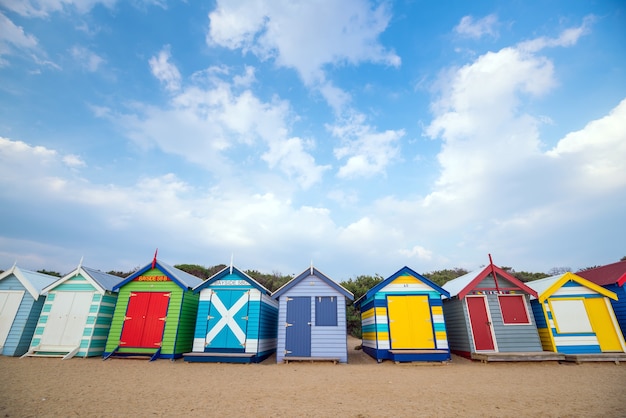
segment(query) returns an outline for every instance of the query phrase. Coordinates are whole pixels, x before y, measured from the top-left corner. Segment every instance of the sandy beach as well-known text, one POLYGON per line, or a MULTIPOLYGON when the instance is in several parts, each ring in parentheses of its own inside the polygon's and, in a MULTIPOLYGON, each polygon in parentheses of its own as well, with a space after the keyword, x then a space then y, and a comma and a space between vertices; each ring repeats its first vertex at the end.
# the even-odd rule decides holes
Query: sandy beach
POLYGON ((360 341, 350 338, 349 364, 307 363, 276 364, 274 356, 259 364, 215 364, 160 360, 153 362, 142 360, 88 358, 63 361, 58 358, 15 358, 0 356, 0 417, 141 416, 297 417, 332 417, 465 416, 626 417, 626 405, 623 398, 626 379, 626 365, 610 363, 560 364, 555 362, 482 364, 454 356, 450 364, 440 364, 377 362, 361 351, 353 349, 360 341))

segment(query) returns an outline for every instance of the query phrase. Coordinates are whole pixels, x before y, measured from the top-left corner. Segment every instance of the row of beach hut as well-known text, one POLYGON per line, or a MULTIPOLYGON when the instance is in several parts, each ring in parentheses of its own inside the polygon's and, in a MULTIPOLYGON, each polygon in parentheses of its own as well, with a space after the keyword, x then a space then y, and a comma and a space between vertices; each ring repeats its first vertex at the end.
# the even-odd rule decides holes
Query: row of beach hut
MULTIPOLYGON (((152 262, 123 279, 81 265, 61 279, 21 269, 15 265, 0 275, 0 353, 7 356, 110 357, 181 358, 189 362, 260 362, 276 352, 276 362, 298 360, 330 360, 343 363, 348 361, 346 326, 346 303, 354 296, 339 284, 312 266, 273 293, 235 266, 227 267, 205 281, 158 260, 155 256, 152 262)), ((369 290, 353 304, 361 313, 363 350, 378 361, 448 361, 452 353, 483 361, 549 360, 588 359, 626 359, 624 333, 626 322, 626 260, 575 274, 570 272, 540 280, 523 283, 490 261, 489 265, 439 286, 408 267, 404 267, 369 290)))

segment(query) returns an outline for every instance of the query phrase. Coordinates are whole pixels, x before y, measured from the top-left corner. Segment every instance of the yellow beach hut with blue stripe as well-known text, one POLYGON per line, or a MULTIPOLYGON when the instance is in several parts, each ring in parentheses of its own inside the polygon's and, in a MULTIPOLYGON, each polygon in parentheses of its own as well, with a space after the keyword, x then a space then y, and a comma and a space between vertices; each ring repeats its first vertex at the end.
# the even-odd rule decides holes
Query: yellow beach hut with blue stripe
POLYGON ((364 351, 379 362, 387 359, 397 362, 426 361, 446 361, 451 359, 442 307, 442 296, 450 297, 448 292, 418 273, 406 266, 368 291, 353 304, 360 310, 362 322, 362 347, 364 351))
POLYGON ((571 272, 525 283, 537 292, 537 297, 530 301, 544 350, 553 351, 566 354, 622 353, 626 351, 626 344, 610 302, 617 299, 616 294, 571 272))

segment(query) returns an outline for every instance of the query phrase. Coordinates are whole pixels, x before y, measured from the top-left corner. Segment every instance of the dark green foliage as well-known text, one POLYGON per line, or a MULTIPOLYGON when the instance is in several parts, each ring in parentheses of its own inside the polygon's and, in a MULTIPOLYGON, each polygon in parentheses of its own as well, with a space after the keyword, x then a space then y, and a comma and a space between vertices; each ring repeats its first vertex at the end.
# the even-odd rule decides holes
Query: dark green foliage
POLYGON ((273 292, 281 287, 289 281, 294 278, 291 276, 285 276, 280 273, 275 271, 270 274, 265 274, 260 272, 256 270, 248 270, 244 272, 270 291, 273 292))
POLYGON ((60 273, 54 271, 50 271, 43 269, 41 270, 37 270, 38 273, 40 273, 56 277, 62 277, 60 273))
POLYGON ((521 271, 516 271, 511 267, 502 266, 501 269, 505 271, 522 282, 527 282, 542 279, 550 276, 549 274, 543 273, 536 273, 521 271))
POLYGON ((225 267, 225 265, 220 266, 216 266, 212 268, 207 268, 203 266, 194 264, 178 264, 173 267, 195 276, 203 280, 205 280, 217 272, 225 267), (215 272, 211 273, 214 268, 215 272))
MULTIPOLYGON (((350 279, 341 283, 340 284, 354 295, 354 300, 358 299, 365 294, 365 293, 383 280, 383 278, 378 274, 374 276, 367 276, 363 275, 359 276, 355 279, 350 279)), ((362 334, 361 329, 361 322, 360 311, 353 306, 353 301, 348 301, 346 310, 347 332, 351 335, 357 338, 361 338, 362 334)))
POLYGON ((462 268, 455 268, 453 269, 447 269, 435 271, 423 274, 423 276, 427 278, 431 281, 439 286, 443 286, 447 282, 468 273, 468 271, 462 268))
POLYGON ((109 274, 123 278, 125 278, 131 275, 137 271, 138 269, 139 271, 139 266, 138 266, 133 269, 127 272, 119 271, 112 270, 105 273, 109 274))

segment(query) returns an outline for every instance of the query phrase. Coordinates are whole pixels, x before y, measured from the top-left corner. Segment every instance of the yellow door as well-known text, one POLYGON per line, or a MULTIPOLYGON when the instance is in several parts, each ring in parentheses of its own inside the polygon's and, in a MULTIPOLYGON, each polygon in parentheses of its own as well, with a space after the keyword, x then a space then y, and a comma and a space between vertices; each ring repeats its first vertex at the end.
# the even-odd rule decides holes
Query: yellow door
POLYGON ((391 349, 433 349, 435 345, 429 305, 428 296, 391 296, 387 296, 389 325, 391 344, 391 349))
POLYGON ((613 351, 622 352, 623 350, 620 337, 618 333, 619 332, 610 314, 606 303, 605 298, 585 298, 585 304, 594 333, 595 332, 598 339, 601 351, 604 352, 613 351))

